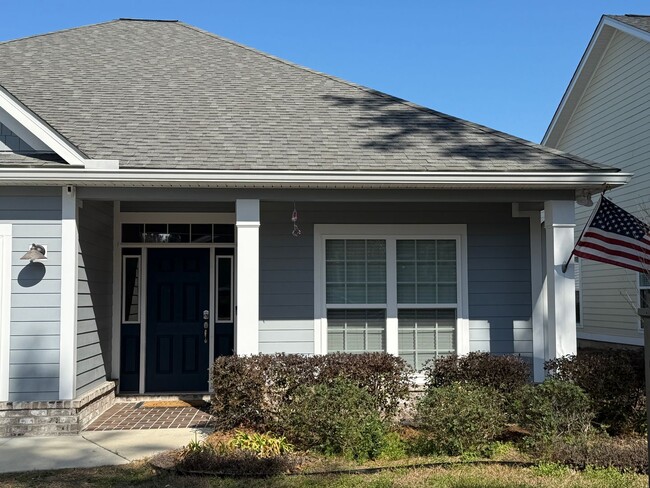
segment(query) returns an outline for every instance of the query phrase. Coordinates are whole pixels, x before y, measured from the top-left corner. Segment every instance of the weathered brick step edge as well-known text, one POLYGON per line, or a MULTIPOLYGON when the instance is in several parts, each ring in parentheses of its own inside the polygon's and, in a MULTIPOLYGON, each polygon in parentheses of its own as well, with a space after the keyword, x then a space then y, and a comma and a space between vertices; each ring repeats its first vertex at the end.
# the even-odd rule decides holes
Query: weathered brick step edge
POLYGON ((61 401, 11 402, 0 402, 0 437, 27 436, 50 436, 78 434, 97 417, 115 403, 115 397, 116 381, 107 381, 98 387, 86 393, 74 400, 61 401))

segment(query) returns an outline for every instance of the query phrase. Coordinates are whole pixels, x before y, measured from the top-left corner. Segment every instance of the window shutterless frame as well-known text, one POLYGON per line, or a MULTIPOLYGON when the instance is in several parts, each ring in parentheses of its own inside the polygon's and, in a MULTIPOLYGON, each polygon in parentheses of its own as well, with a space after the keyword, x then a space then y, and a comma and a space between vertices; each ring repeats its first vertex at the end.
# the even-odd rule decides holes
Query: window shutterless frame
POLYGON ((384 308, 386 312, 386 352, 398 355, 398 308, 452 308, 457 310, 456 331, 456 353, 465 355, 469 350, 468 292, 467 283, 467 232, 465 224, 385 225, 357 225, 315 224, 314 232, 314 354, 324 354, 328 352, 327 335, 327 310, 337 308, 384 308), (326 242, 331 239, 355 240, 382 239, 386 241, 386 304, 360 305, 327 305, 326 300, 326 287, 325 252, 326 242), (421 239, 442 240, 454 240, 456 244, 457 303, 429 304, 397 304, 397 281, 396 244, 398 240, 423 240, 421 239))

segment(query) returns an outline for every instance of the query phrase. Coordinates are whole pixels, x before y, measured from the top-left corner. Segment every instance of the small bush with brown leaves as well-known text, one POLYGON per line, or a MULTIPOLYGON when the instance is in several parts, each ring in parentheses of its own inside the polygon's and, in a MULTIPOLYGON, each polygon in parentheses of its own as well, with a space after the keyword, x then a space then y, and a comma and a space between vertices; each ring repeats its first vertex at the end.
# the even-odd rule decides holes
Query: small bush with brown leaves
POLYGON ((493 388, 502 393, 507 393, 527 383, 530 379, 530 367, 526 361, 519 356, 509 355, 498 356, 481 352, 473 352, 463 356, 453 355, 432 360, 426 363, 423 371, 427 378, 427 384, 429 388, 448 386, 454 383, 466 383, 493 388))
POLYGON ((645 385, 643 351, 613 350, 596 351, 581 352, 576 356, 567 356, 547 362, 545 366, 553 378, 574 383, 584 390, 589 396, 596 416, 595 421, 605 427, 610 434, 614 435, 630 432, 644 432, 646 420, 645 415, 645 385))
POLYGON ((597 436, 585 436, 561 439, 552 446, 548 454, 549 460, 571 466, 582 470, 587 467, 612 468, 644 474, 648 474, 648 446, 646 438, 634 437, 611 438, 603 435, 597 436))
POLYGON ((403 359, 384 353, 350 354, 337 353, 320 356, 306 356, 294 354, 285 354, 246 356, 224 356, 216 359, 211 370, 213 392, 211 402, 218 429, 225 430, 238 427, 250 427, 262 432, 271 429, 276 425, 280 409, 292 401, 298 387, 332 383, 338 378, 342 378, 364 389, 370 394, 373 404, 382 417, 387 418, 395 415, 402 401, 409 397, 409 367, 403 359))

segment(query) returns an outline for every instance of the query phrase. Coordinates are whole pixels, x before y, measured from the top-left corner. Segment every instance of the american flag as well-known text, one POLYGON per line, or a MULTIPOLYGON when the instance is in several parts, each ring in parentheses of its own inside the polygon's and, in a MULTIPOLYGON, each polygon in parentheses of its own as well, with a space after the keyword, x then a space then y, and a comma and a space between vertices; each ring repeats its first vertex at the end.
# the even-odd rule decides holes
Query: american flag
POLYGON ((590 219, 575 247, 573 254, 582 258, 594 260, 626 268, 646 274, 650 269, 650 227, 603 196, 600 201, 597 209, 590 219))

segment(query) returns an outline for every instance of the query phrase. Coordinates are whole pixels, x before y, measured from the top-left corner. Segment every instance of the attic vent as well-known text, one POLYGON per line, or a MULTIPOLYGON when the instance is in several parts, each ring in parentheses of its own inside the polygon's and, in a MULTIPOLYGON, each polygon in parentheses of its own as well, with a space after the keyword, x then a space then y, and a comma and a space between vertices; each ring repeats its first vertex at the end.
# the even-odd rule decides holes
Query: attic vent
POLYGON ((0 151, 9 151, 18 153, 35 152, 35 150, 7 127, 4 124, 0 123, 0 151))

